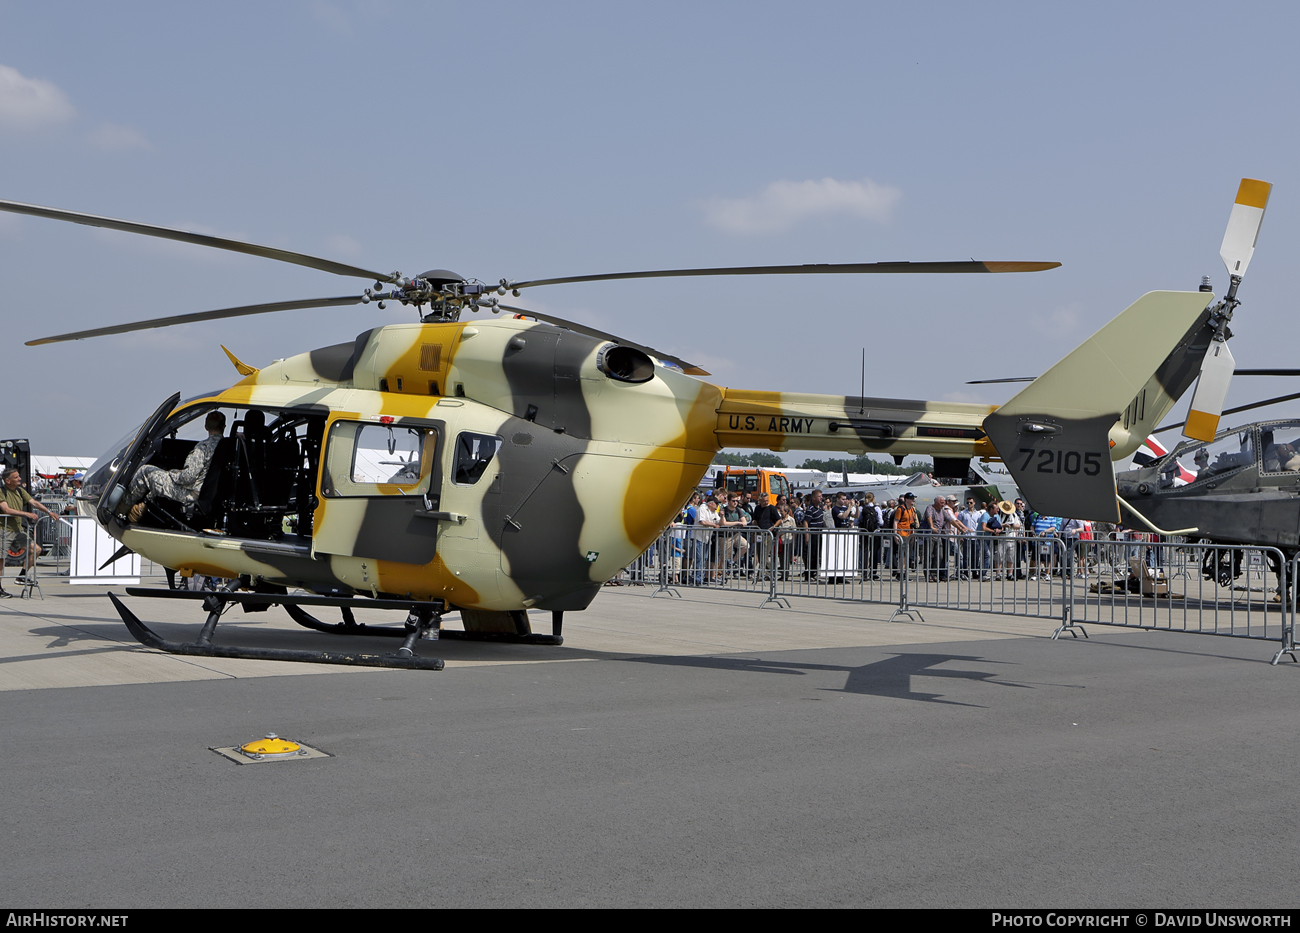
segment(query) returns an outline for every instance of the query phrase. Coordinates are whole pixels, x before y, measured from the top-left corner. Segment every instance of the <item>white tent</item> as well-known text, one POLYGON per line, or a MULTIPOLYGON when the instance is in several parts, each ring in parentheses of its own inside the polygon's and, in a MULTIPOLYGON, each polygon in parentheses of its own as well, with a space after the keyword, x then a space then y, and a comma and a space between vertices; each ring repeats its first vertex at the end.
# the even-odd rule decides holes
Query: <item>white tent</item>
POLYGON ((98 458, 94 457, 44 455, 31 455, 31 473, 46 476, 58 475, 68 472, 80 472, 88 470, 98 458))

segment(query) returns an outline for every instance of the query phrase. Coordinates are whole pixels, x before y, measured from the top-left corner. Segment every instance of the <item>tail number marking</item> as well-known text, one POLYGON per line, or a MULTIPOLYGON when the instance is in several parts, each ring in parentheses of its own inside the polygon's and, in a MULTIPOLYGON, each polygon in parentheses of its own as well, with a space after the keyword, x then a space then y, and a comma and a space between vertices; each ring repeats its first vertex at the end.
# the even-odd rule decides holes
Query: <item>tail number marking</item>
POLYGON ((1081 471, 1085 476, 1097 476, 1101 471, 1101 454, 1096 452, 1083 452, 1071 450, 1053 449, 1019 448, 1018 452, 1025 455, 1024 461, 1020 464, 1019 471, 1029 470, 1036 453, 1039 460, 1033 470, 1039 473, 1078 475, 1081 471))

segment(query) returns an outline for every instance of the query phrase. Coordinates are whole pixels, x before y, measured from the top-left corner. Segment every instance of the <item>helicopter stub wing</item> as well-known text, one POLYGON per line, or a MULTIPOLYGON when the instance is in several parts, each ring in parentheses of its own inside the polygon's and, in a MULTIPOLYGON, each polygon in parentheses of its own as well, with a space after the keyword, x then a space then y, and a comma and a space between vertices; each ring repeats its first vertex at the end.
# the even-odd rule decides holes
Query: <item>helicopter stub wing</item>
POLYGON ((1131 406, 1140 411, 1139 421, 1161 416, 1145 409, 1165 405, 1164 397, 1155 399, 1149 383, 1172 356, 1184 351, 1188 334, 1214 297, 1206 293, 1157 291, 1146 294, 982 422, 984 429, 1031 505, 1047 515, 1113 522, 1120 521, 1112 457, 1131 454, 1127 440, 1118 446, 1111 434, 1123 412, 1131 406))

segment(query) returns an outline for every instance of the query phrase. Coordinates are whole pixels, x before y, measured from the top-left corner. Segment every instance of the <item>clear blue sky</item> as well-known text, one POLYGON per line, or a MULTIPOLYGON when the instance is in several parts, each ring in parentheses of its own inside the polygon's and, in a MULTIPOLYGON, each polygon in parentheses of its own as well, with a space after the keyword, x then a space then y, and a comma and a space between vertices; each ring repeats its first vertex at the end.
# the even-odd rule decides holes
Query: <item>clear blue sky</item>
MULTIPOLYGON (((655 281, 547 288, 527 296, 532 305, 698 361, 728 386, 855 394, 861 346, 870 346, 869 395, 1003 402, 1011 388, 963 386, 967 379, 1038 373, 1146 290, 1196 287, 1203 273, 1226 285, 1218 248, 1239 177, 1260 177, 1276 184, 1234 328, 1238 365, 1296 365, 1297 301, 1286 293, 1300 250, 1300 90, 1294 45, 1300 13, 1296 4, 714 4, 299 2, 291 3, 0 3, 0 197, 213 232, 409 274, 442 266, 485 281, 643 268, 781 262, 958 259, 1061 260, 1062 270, 1021 276, 655 281)), ((79 328, 253 302, 350 293, 363 283, 264 261, 36 219, 0 217, 6 396, 0 437, 29 436, 37 453, 97 454, 174 390, 192 395, 236 380, 220 342, 254 365, 346 339, 378 323, 411 319, 400 307, 292 312, 30 349, 23 340, 79 328)), ((1228 404, 1300 389, 1292 381, 1236 379, 1228 404)))

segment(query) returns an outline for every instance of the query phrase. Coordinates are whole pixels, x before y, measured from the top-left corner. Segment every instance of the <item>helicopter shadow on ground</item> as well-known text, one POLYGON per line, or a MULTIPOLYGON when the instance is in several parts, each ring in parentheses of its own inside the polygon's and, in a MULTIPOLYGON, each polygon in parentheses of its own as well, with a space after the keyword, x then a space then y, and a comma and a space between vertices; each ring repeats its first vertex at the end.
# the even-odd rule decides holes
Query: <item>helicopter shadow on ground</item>
MULTIPOLYGON (((78 615, 60 615, 48 613, 31 614, 40 620, 51 624, 28 629, 30 635, 48 636, 51 640, 46 644, 46 648, 61 648, 80 642, 105 642, 132 646, 136 644, 121 625, 119 620, 107 616, 101 617, 78 615)), ((0 658, 0 662, 14 660, 10 658, 0 658)))
POLYGON ((758 658, 678 657, 634 658, 636 662, 748 673, 762 673, 801 676, 811 672, 844 672, 847 676, 842 688, 817 687, 822 691, 882 697, 940 704, 987 708, 979 704, 943 699, 944 694, 913 690, 912 678, 917 676, 947 678, 1006 687, 1035 689, 1033 684, 996 680, 999 672, 942 669, 939 665, 955 661, 994 665, 1010 664, 1015 662, 996 661, 977 656, 941 653, 898 653, 886 658, 858 666, 826 664, 791 660, 769 660, 758 658))

